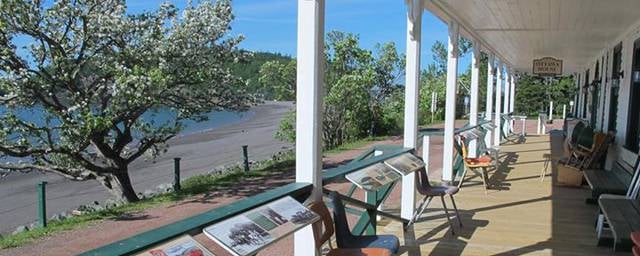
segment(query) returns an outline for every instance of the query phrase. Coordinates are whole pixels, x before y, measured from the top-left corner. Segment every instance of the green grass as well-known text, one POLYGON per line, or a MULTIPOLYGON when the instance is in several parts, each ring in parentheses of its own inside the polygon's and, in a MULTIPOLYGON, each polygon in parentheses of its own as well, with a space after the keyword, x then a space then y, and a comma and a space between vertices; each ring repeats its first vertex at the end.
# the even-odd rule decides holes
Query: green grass
POLYGON ((369 137, 359 140, 347 143, 332 149, 324 151, 324 153, 332 154, 339 153, 344 151, 356 149, 361 148, 367 145, 372 142, 385 140, 389 138, 389 136, 377 136, 375 137, 369 137))
POLYGON ((99 220, 115 218, 124 214, 139 211, 171 201, 164 195, 153 198, 144 200, 138 202, 124 205, 100 211, 94 212, 79 216, 75 216, 59 221, 49 221, 47 227, 44 228, 40 227, 21 233, 4 237, 0 241, 0 247, 1 249, 21 246, 27 244, 33 240, 63 231, 70 230, 85 226, 99 220))
POLYGON ((43 228, 37 228, 21 233, 0 238, 0 249, 23 246, 39 238, 47 236, 63 231, 76 229, 101 220, 116 219, 124 215, 142 211, 147 209, 169 204, 193 196, 207 192, 228 187, 233 185, 243 179, 254 177, 263 177, 291 169, 295 164, 294 156, 293 152, 287 152, 277 158, 262 161, 255 164, 250 172, 245 172, 239 167, 235 167, 228 171, 222 174, 209 174, 193 176, 182 181, 181 185, 182 191, 162 194, 154 197, 115 207, 78 216, 74 216, 60 221, 49 221, 47 227, 43 228))

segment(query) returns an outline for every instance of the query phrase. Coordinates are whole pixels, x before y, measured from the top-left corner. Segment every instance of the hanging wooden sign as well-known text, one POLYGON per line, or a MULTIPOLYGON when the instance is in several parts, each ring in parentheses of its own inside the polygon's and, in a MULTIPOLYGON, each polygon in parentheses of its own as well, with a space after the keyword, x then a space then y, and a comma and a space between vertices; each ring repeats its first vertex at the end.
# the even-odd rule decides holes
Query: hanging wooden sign
POLYGON ((552 57, 545 57, 540 59, 535 59, 533 62, 533 74, 547 76, 562 75, 563 61, 552 57))

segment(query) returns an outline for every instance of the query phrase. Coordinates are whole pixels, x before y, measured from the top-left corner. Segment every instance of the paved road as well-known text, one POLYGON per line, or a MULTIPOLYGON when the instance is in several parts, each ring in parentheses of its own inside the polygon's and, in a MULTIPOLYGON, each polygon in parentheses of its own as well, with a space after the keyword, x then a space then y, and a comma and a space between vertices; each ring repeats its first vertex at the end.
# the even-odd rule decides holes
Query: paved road
MULTIPOLYGON (((182 175, 183 179, 192 175, 204 173, 218 166, 239 162, 242 158, 242 152, 241 145, 249 145, 250 159, 255 160, 270 158, 273 152, 277 152, 290 145, 275 140, 273 136, 283 115, 294 106, 290 103, 268 103, 256 107, 251 110, 254 114, 246 120, 238 123, 220 127, 208 132, 181 137, 172 141, 168 153, 164 155, 154 163, 142 161, 134 162, 130 168, 134 187, 139 192, 154 188, 159 184, 172 182, 173 176, 173 157, 182 157, 182 175)), ((94 201, 103 201, 111 196, 97 181, 71 181, 56 175, 37 172, 13 174, 0 180, 0 233, 6 234, 11 232, 18 226, 36 221, 37 207, 36 184, 40 181, 47 181, 47 205, 49 216, 54 214, 73 209, 82 204, 88 204, 94 201)))

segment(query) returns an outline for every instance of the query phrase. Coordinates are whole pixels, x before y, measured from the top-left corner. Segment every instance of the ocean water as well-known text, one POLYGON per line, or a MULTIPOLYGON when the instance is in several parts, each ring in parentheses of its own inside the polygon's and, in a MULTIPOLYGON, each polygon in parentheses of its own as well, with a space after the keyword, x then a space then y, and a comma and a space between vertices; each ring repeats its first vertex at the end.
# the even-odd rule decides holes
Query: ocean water
MULTIPOLYGON (((207 120, 199 122, 188 120, 183 122, 184 127, 183 128, 179 135, 182 136, 190 134, 203 132, 223 126, 240 122, 250 118, 256 113, 252 110, 244 112, 222 111, 212 111, 205 114, 207 120)), ((168 109, 158 109, 146 112, 141 118, 144 121, 154 126, 159 126, 171 121, 175 118, 176 114, 168 109)), ((25 121, 32 122, 39 126, 45 125, 44 116, 41 108, 35 107, 34 108, 15 111, 16 115, 21 119, 25 121)), ((0 115, 4 115, 7 111, 6 107, 0 105, 0 115)), ((59 122, 54 120, 50 123, 54 125, 59 122)))
POLYGON ((180 135, 184 135, 202 132, 217 128, 226 125, 238 123, 248 119, 255 115, 255 112, 251 110, 244 112, 218 111, 214 111, 207 113, 208 120, 202 122, 188 121, 184 123, 185 127, 181 132, 180 135))

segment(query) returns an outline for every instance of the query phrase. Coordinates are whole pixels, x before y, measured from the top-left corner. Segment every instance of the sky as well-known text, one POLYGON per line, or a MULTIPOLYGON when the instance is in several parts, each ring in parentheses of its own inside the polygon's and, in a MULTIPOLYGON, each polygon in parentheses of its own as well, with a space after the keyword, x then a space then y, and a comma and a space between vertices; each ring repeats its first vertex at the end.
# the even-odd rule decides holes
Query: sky
MULTIPOLYGON (((399 51, 404 53, 406 42, 406 14, 407 8, 403 0, 326 0, 326 17, 325 32, 336 30, 353 33, 359 35, 361 47, 372 50, 379 43, 394 42, 399 51)), ((232 5, 235 20, 232 25, 231 35, 245 35, 245 40, 241 43, 240 48, 255 51, 261 51, 276 52, 295 57, 296 52, 297 0, 233 0, 232 5)), ((436 40, 447 43, 447 25, 427 11, 423 15, 422 35, 421 64, 423 68, 433 62, 431 47, 436 40)), ((133 13, 156 10, 160 4, 167 0, 127 0, 128 12, 133 13)), ((459 73, 465 72, 471 62, 468 54, 459 60, 459 73)), ((188 0, 168 0, 179 8, 183 8, 188 0)))

